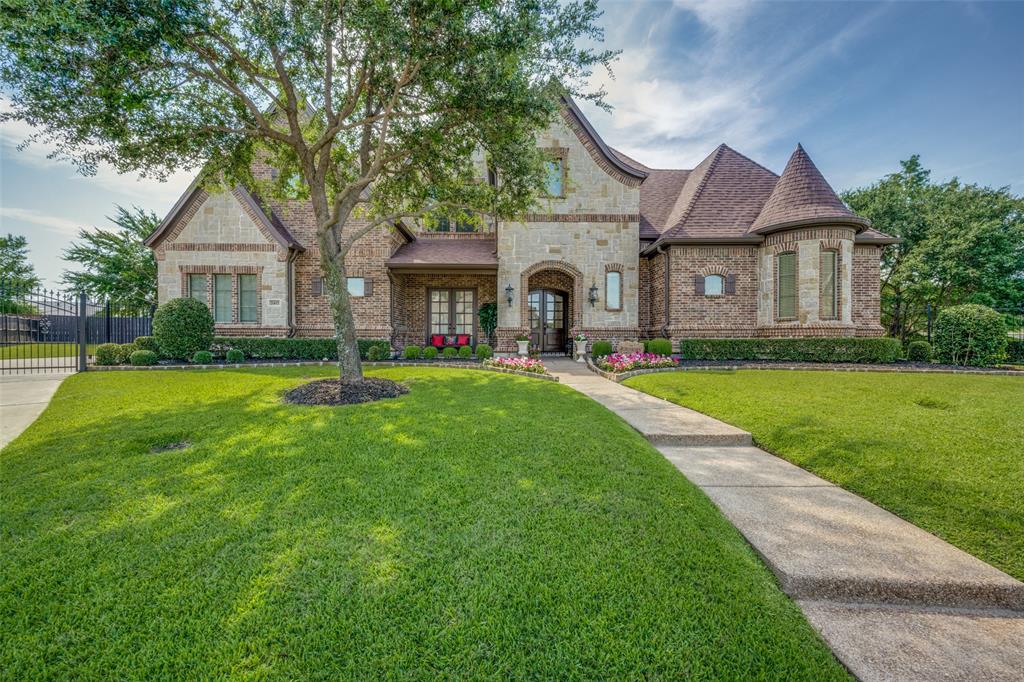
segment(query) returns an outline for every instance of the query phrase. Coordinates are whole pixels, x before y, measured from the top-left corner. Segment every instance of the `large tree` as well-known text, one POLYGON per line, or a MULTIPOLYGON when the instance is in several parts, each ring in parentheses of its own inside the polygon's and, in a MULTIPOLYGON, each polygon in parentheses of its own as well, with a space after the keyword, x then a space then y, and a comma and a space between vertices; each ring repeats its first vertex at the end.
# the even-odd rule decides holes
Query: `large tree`
POLYGON ((155 213, 135 207, 131 210, 116 205, 116 215, 107 218, 119 229, 114 230, 95 228, 91 231, 83 229, 79 230, 79 240, 64 251, 63 260, 78 264, 82 269, 64 271, 61 281, 77 291, 84 291, 98 299, 107 299, 119 310, 132 313, 146 310, 156 303, 157 285, 157 268, 154 254, 144 243, 144 239, 156 229, 160 221, 155 213))
POLYGON ((35 272, 34 267, 28 259, 28 251, 27 239, 20 235, 8 234, 0 237, 0 313, 30 314, 35 312, 35 307, 17 300, 24 294, 39 286, 40 281, 35 272))
POLYGON ((886 249, 882 262, 882 315, 890 335, 901 338, 921 331, 928 303, 935 307, 972 302, 1007 308, 1024 307, 1024 198, 1013 195, 1006 186, 998 189, 962 183, 956 178, 944 183, 933 183, 918 155, 901 162, 901 170, 867 187, 846 191, 842 197, 856 212, 871 219, 875 228, 901 238, 902 242, 886 249))
POLYGON ((5 0, 0 26, 0 73, 13 107, 0 120, 19 119, 39 128, 40 136, 87 173, 103 161, 122 171, 164 177, 171 170, 202 165, 206 183, 243 183, 271 196, 286 196, 297 187, 315 211, 320 260, 336 328, 342 380, 362 378, 343 260, 355 241, 375 228, 430 210, 508 216, 528 208, 544 178, 541 152, 535 148, 536 133, 550 123, 564 92, 601 103, 601 93, 581 92, 592 66, 607 66, 613 54, 585 46, 601 37, 595 0, 234 0, 5 0), (264 159, 281 170, 273 186, 261 186, 250 172, 255 159, 264 159), (498 185, 478 182, 480 154, 501 174, 498 185))

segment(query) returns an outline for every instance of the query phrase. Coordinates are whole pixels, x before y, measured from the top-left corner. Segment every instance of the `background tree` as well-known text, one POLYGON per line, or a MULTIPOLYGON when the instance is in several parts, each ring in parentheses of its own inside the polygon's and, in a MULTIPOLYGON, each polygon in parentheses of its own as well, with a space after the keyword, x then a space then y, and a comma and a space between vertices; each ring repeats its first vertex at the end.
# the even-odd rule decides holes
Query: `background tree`
POLYGON ((40 281, 34 270, 34 266, 29 262, 27 240, 24 236, 10 234, 0 237, 0 312, 15 314, 31 314, 35 312, 35 307, 18 301, 18 294, 39 287, 40 281))
POLYGON ((8 0, 0 17, 0 74, 13 105, 0 119, 27 121, 86 173, 105 161, 119 170, 164 177, 169 171, 204 163, 204 183, 247 184, 266 196, 286 196, 294 190, 310 201, 317 221, 317 244, 337 336, 341 378, 357 380, 362 378, 343 258, 357 239, 376 228, 433 210, 508 217, 528 208, 543 182, 543 160, 535 145, 536 133, 551 123, 563 91, 600 103, 602 93, 580 92, 593 65, 607 65, 614 54, 581 45, 601 38, 595 1, 525 0, 322 0, 315 2, 289 0, 83 0, 69 4, 41 0, 8 0), (250 169, 258 158, 281 170, 275 183, 258 183, 250 169), (496 186, 480 181, 480 151, 501 176, 496 186))
POLYGON ((116 215, 107 219, 120 229, 114 230, 95 228, 91 231, 83 229, 79 231, 79 239, 63 252, 64 260, 79 264, 82 270, 64 270, 61 281, 78 291, 84 291, 98 299, 107 298, 119 310, 129 312, 145 311, 157 302, 157 268, 154 254, 142 241, 155 230, 160 221, 156 214, 135 206, 130 210, 116 205, 116 215))
POLYGON ((931 183, 929 171, 922 166, 918 155, 901 162, 901 170, 868 187, 844 192, 843 198, 855 212, 871 219, 875 228, 903 239, 902 243, 887 248, 882 260, 882 319, 890 335, 902 339, 923 329, 928 303, 936 308, 965 303, 983 303, 994 307, 1017 308, 1024 306, 1024 198, 1013 195, 1006 186, 998 189, 963 184, 956 178, 942 184, 931 183))

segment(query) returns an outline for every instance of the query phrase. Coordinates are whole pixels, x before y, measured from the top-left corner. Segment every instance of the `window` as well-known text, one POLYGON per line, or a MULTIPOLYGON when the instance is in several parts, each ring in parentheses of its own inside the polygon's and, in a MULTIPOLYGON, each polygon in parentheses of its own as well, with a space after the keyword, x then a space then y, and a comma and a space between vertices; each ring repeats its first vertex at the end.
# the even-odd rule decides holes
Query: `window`
POLYGON ((606 272, 605 291, 606 310, 622 310, 622 273, 617 271, 606 272))
POLYGON ((704 281, 704 294, 708 296, 720 296, 725 294, 725 279, 722 275, 714 274, 705 276, 704 281))
POLYGON ((488 184, 492 187, 497 187, 498 184, 497 179, 497 173, 496 169, 492 166, 488 164, 487 171, 487 180, 488 184))
POLYGON ((824 250, 821 252, 820 267, 820 318, 827 320, 834 320, 838 318, 837 284, 837 252, 833 250, 824 250))
POLYGON ((452 220, 447 217, 440 217, 437 221, 437 225, 434 231, 441 232, 451 232, 454 224, 454 232, 476 232, 476 225, 472 222, 464 220, 452 220))
POLYGON ((545 185, 547 194, 552 197, 560 197, 564 196, 564 163, 562 158, 546 161, 546 178, 545 185))
POLYGON ((361 297, 366 296, 366 286, 365 279, 361 277, 347 277, 347 289, 350 296, 357 297, 361 297))
POLYGON ((239 321, 243 323, 253 323, 257 322, 257 280, 256 275, 252 274, 238 274, 239 298, 239 321))
POLYGON ((431 335, 474 335, 475 329, 475 289, 431 289, 429 293, 428 326, 431 335))
POLYGON ((796 317, 797 298, 796 283, 796 253, 788 252, 777 255, 777 289, 776 293, 777 303, 777 318, 782 319, 792 319, 796 317))
POLYGON ((214 320, 218 323, 228 323, 232 322, 232 275, 228 274, 215 274, 213 277, 214 289, 214 320))
POLYGON ((189 296, 201 302, 205 305, 209 306, 208 297, 208 279, 206 274, 190 274, 188 278, 189 296))

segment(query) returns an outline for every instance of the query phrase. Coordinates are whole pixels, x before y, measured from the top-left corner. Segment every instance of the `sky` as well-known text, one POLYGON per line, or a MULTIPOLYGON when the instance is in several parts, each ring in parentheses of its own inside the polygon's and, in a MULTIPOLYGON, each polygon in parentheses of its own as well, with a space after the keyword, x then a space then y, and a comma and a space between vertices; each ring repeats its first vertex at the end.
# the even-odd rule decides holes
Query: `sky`
MULTIPOLYGON (((622 51, 609 76, 603 69, 592 76, 591 87, 605 87, 612 114, 584 106, 589 119, 607 143, 653 168, 691 168, 723 142, 780 174, 799 141, 837 191, 866 185, 899 168, 899 161, 917 153, 937 181, 955 177, 1024 194, 1024 2, 746 2, 691 0, 632 2, 603 0, 605 47, 622 51)), ((17 149, 32 130, 15 123, 0 127, 0 232, 27 236, 31 260, 47 286, 55 286, 67 265, 60 256, 82 227, 107 226, 116 204, 142 207, 163 216, 191 181, 194 169, 183 169, 164 183, 100 169, 95 176, 83 177, 69 164, 48 159, 49 148, 36 144, 17 149)))

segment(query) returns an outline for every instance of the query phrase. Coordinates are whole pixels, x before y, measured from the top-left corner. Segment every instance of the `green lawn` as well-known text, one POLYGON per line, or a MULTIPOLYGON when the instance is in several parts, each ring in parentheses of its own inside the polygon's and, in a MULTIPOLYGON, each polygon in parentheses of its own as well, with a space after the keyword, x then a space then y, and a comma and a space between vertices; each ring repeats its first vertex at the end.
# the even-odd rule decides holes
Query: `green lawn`
POLYGON ((626 380, 628 385, 716 417, 750 431, 759 445, 885 508, 1016 577, 1024 580, 1024 377, 938 374, 902 374, 747 370, 734 372, 684 372, 644 375, 626 380))
POLYGON ((371 373, 408 382, 412 392, 396 400, 337 409, 283 405, 280 394, 308 377, 330 376, 327 367, 203 372, 89 373, 68 378, 41 419, 0 454, 0 669, 4 677, 199 678, 682 678, 835 679, 847 675, 747 545, 701 493, 621 420, 581 395, 554 383, 477 371, 422 368, 376 370, 371 373))
MULTIPOLYGON (((0 346, 0 360, 16 360, 30 358, 76 357, 78 353, 78 347, 75 342, 67 343, 45 343, 17 344, 5 346, 0 346)), ((87 355, 94 355, 96 344, 87 344, 87 355)))

